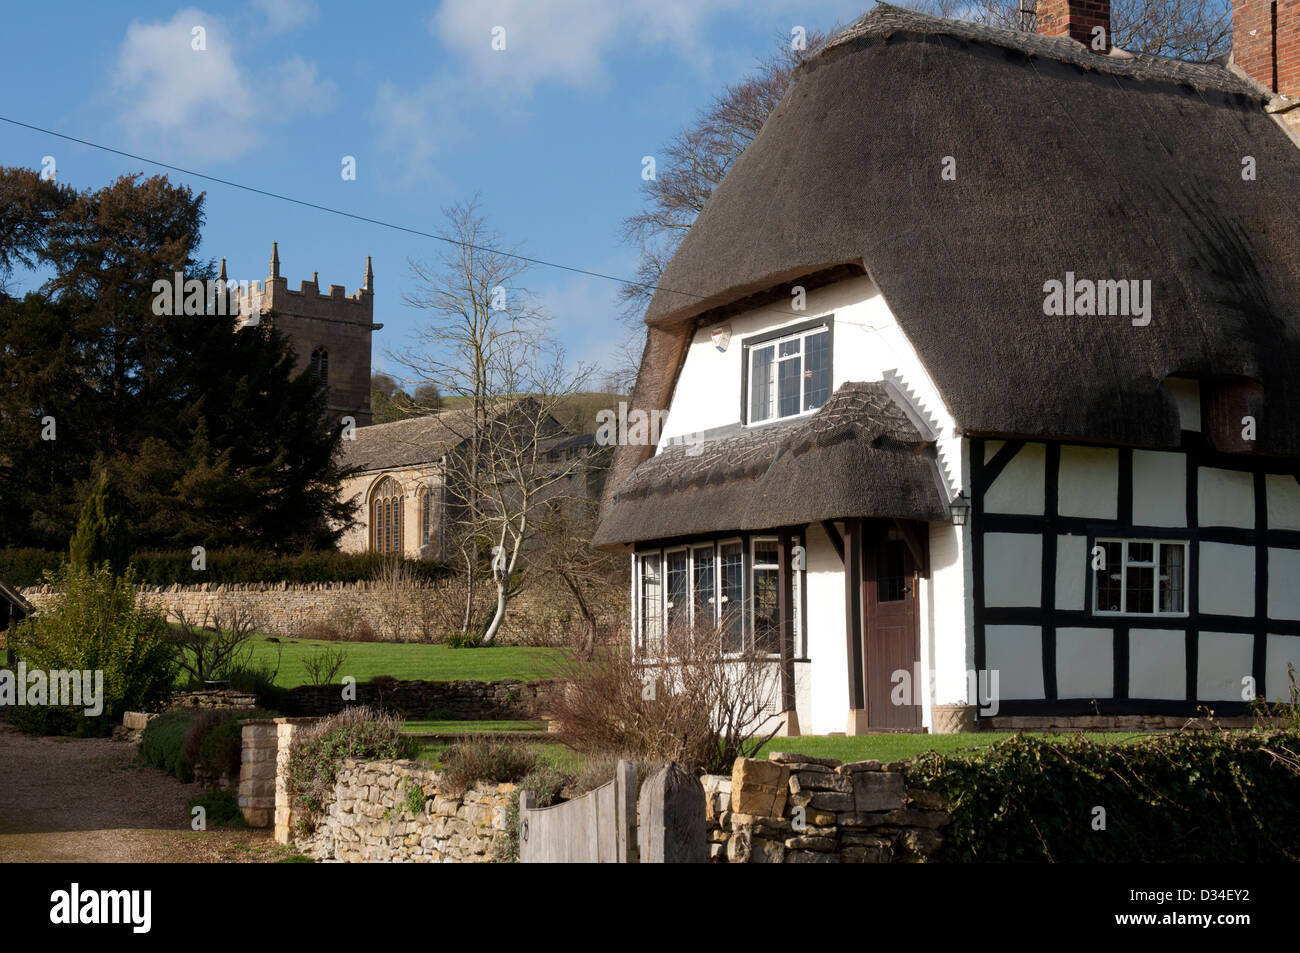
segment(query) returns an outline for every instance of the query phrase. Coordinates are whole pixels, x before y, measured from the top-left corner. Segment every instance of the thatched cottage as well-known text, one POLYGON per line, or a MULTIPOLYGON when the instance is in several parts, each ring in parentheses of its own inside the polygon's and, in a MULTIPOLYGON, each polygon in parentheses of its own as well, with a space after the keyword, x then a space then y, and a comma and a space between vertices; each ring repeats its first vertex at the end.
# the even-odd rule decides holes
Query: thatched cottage
POLYGON ((1240 27, 1268 4, 1240 2, 1237 29, 1252 66, 1190 63, 1109 49, 1107 4, 1096 0, 1039 0, 1039 34, 980 27, 880 5, 809 58, 754 142, 729 171, 676 253, 644 317, 649 331, 633 405, 668 411, 658 444, 618 448, 595 543, 632 553, 635 646, 654 660, 668 631, 720 631, 723 650, 768 652, 775 677, 771 709, 792 733, 936 729, 977 706, 1002 718, 1153 715, 1244 714, 1252 696, 1285 696, 1288 664, 1300 661, 1300 152, 1287 126, 1300 90, 1300 22, 1240 27))

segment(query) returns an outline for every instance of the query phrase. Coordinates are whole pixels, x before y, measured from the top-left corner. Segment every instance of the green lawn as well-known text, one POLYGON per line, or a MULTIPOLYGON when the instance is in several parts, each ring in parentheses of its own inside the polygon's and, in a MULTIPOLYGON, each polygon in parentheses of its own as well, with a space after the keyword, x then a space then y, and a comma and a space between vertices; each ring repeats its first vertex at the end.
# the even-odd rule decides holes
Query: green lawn
MULTIPOLYGON (((536 744, 531 746, 533 751, 537 754, 540 763, 547 765, 563 773, 572 774, 581 771, 585 764, 585 757, 560 744, 536 744)), ((423 745, 416 757, 439 765, 450 745, 443 743, 423 745)))
MULTIPOLYGON (((1012 736, 1010 732, 981 732, 943 735, 919 734, 875 734, 852 736, 805 736, 794 738, 774 737, 758 755, 765 758, 769 752, 782 751, 850 762, 875 759, 884 762, 896 761, 933 750, 943 754, 976 754, 980 749, 1012 736)), ((1141 733, 1087 733, 1091 740, 1118 743, 1141 737, 1141 733)), ((1060 738, 1064 735, 1052 735, 1047 737, 1060 738)))
POLYGON ((255 638, 252 663, 275 666, 277 649, 282 649, 277 685, 288 688, 311 683, 302 661, 322 649, 342 648, 348 657, 335 680, 349 675, 361 682, 380 676, 391 676, 400 680, 448 681, 453 680, 491 681, 512 678, 531 680, 544 677, 560 657, 560 650, 509 646, 468 649, 452 649, 440 644, 331 642, 282 637, 278 643, 269 642, 265 636, 255 638))
POLYGON ((405 723, 404 730, 409 733, 422 734, 504 732, 545 732, 547 728, 546 721, 504 720, 410 720, 405 723))

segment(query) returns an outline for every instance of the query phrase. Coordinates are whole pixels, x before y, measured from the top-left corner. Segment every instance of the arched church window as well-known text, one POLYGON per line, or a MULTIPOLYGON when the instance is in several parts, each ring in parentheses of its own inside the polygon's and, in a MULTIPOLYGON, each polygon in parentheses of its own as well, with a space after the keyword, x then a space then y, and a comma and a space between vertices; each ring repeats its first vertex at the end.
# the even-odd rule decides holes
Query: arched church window
POLYGON ((426 545, 432 544, 436 541, 437 529, 437 503, 434 489, 426 487, 422 490, 420 499, 421 523, 421 544, 426 545))
POLYGON ((371 509, 371 537, 373 550, 382 553, 401 553, 403 549, 402 493, 400 485, 390 477, 384 477, 376 487, 372 494, 371 509))
POLYGON ((322 346, 313 350, 310 360, 311 375, 313 381, 328 386, 329 360, 328 349, 322 346))

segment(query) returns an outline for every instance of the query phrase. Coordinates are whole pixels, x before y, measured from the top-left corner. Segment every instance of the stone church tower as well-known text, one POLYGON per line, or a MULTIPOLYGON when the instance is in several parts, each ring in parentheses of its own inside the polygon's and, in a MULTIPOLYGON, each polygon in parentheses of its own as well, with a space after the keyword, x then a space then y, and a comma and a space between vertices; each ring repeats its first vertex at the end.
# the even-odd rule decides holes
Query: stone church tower
POLYGON ((363 285, 355 294, 348 296, 344 286, 331 285, 327 295, 320 292, 316 272, 311 281, 301 281, 299 290, 289 290, 287 279, 281 277, 277 243, 273 243, 269 276, 260 290, 254 282, 247 295, 240 294, 240 315, 251 315, 256 308, 264 321, 269 314, 276 327, 288 338, 296 353, 295 373, 306 370, 325 379, 329 389, 329 410, 339 416, 353 416, 358 427, 370 425, 372 416, 370 403, 371 333, 384 325, 373 323, 373 269, 368 255, 363 285))

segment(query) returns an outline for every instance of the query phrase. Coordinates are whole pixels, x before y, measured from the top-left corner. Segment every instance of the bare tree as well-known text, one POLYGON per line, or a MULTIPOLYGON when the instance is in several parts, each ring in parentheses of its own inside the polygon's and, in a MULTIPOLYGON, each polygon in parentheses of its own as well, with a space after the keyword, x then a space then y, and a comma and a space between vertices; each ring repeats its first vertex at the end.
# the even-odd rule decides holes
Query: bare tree
POLYGON ((562 350, 529 348, 501 355, 500 384, 509 396, 474 439, 472 469, 459 453, 451 457, 447 468, 449 497, 456 501, 463 532, 484 541, 491 554, 490 573, 495 596, 489 615, 476 630, 483 645, 496 641, 510 601, 522 590, 527 578, 527 553, 536 539, 545 514, 586 499, 586 471, 583 455, 550 451, 568 435, 555 416, 561 404, 582 390, 591 370, 567 371, 562 350))
POLYGON ((180 609, 174 613, 177 623, 172 635, 172 642, 177 648, 178 665, 200 684, 227 676, 232 668, 248 661, 252 653, 251 641, 259 624, 251 610, 236 607, 218 609, 211 613, 205 611, 199 620, 191 621, 180 609))
MULTIPOLYGON (((1224 59, 1231 50, 1231 0, 1114 0, 1111 4, 1111 44, 1127 51, 1204 62, 1224 59)), ((1037 19, 1036 0, 924 0, 906 4, 927 13, 1005 28, 1034 31, 1037 19)))
POLYGON ((522 283, 528 264, 488 225, 478 198, 446 210, 445 248, 434 265, 411 263, 420 288, 406 297, 408 303, 429 313, 429 320, 397 359, 411 374, 417 394, 431 385, 444 397, 460 398, 467 413, 454 418, 456 446, 443 457, 447 520, 446 538, 460 553, 465 581, 462 630, 491 645, 500 631, 510 601, 521 590, 527 571, 525 552, 534 539, 540 512, 580 493, 581 457, 554 458, 548 451, 566 433, 554 415, 561 404, 585 387, 590 369, 568 370, 563 352, 546 338, 548 319, 522 283), (484 618, 474 619, 476 591, 481 582, 491 582, 491 607, 484 618))
POLYGON ((539 529, 539 570, 561 581, 569 595, 580 621, 581 628, 574 649, 580 659, 589 660, 593 657, 600 630, 599 614, 612 592, 626 592, 629 582, 627 557, 594 548, 589 544, 596 530, 599 493, 582 498, 572 497, 562 506, 549 507, 542 514, 539 529))
POLYGON ((627 306, 625 314, 636 318, 650 299, 677 247, 732 164, 752 142, 783 95, 797 65, 824 42, 828 34, 812 30, 798 40, 783 35, 777 47, 761 60, 752 73, 740 82, 726 86, 688 126, 671 139, 656 158, 656 175, 642 183, 643 209, 623 221, 623 238, 641 251, 636 281, 625 284, 619 294, 627 306))
MULTIPOLYGON (((393 358, 409 372, 414 394, 432 384, 443 402, 447 397, 460 397, 468 406, 458 434, 466 450, 459 461, 463 497, 456 501, 467 519, 452 527, 447 539, 449 547, 460 552, 465 582, 462 630, 471 630, 475 594, 483 558, 482 539, 472 531, 479 511, 478 491, 483 484, 479 455, 493 405, 503 391, 502 373, 516 364, 519 356, 535 349, 547 321, 521 280, 528 267, 488 224, 478 195, 469 201, 444 209, 443 248, 433 262, 408 262, 419 287, 404 297, 407 304, 426 312, 429 320, 417 329, 412 343, 393 358)), ((412 400, 412 413, 422 409, 412 400)))

